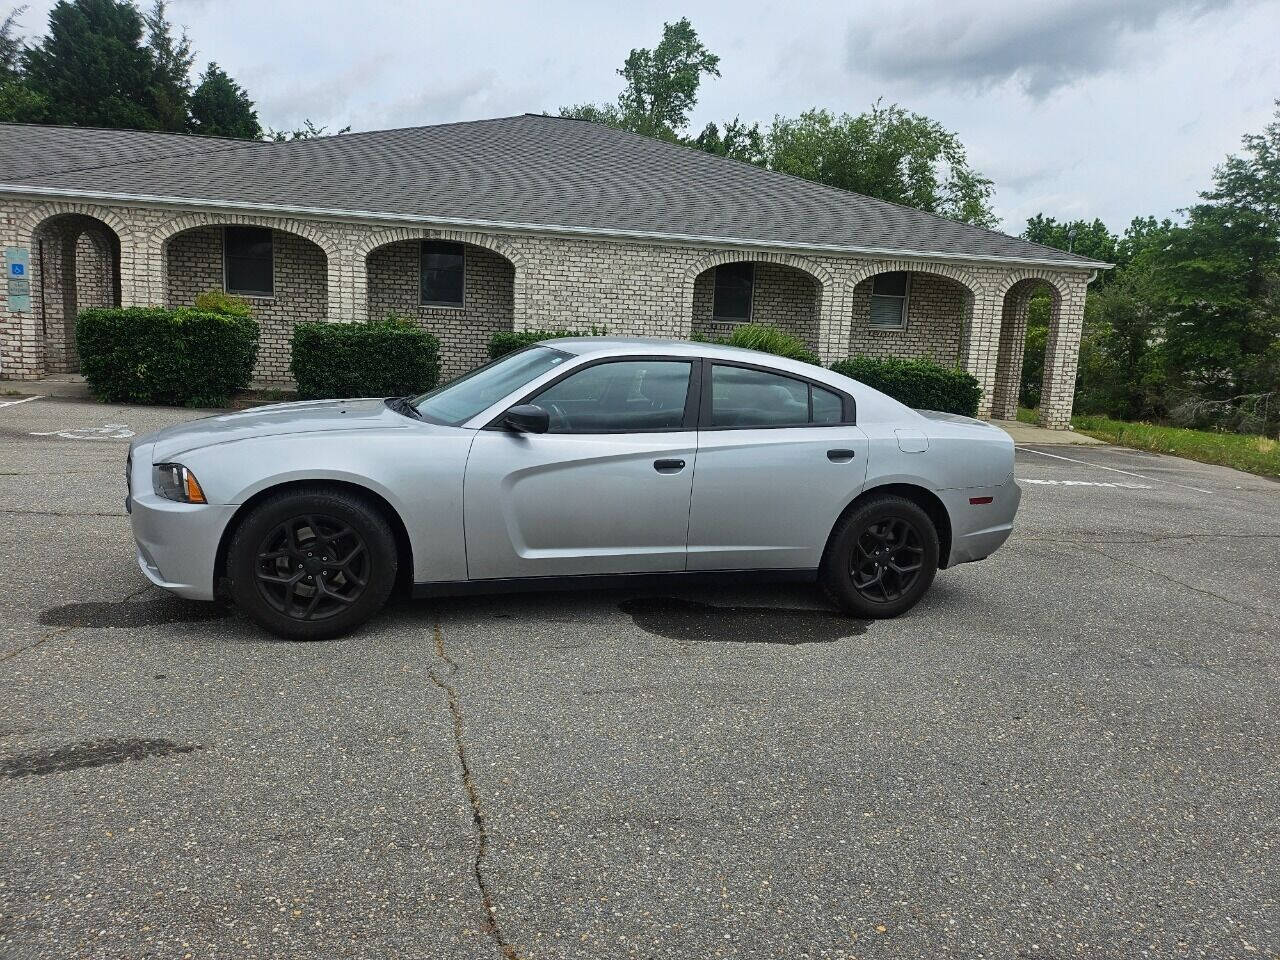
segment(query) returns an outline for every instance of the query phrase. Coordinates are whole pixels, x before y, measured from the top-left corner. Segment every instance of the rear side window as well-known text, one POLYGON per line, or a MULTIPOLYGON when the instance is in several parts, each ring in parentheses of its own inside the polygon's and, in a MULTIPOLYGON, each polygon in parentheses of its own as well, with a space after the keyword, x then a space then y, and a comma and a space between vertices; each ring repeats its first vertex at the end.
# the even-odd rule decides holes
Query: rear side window
POLYGON ((814 424, 835 424, 843 421, 843 400, 838 394, 790 377, 758 370, 713 364, 711 375, 710 427, 727 428, 757 428, 803 426, 814 424))
POLYGON ((607 433, 682 429, 692 368, 689 361, 645 360, 627 360, 600 363, 571 374, 546 389, 531 401, 549 411, 551 433, 607 433))

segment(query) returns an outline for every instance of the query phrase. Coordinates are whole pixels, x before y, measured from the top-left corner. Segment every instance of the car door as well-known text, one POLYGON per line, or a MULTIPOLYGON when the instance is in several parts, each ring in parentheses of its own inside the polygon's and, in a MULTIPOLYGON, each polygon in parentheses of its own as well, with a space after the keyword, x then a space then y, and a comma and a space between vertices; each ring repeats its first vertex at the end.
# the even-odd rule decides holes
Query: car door
POLYGON ((690 500, 697 448, 696 422, 700 364, 690 357, 612 357, 575 367, 521 402, 542 406, 551 416, 547 433, 518 433, 493 425, 477 432, 468 460, 464 481, 464 514, 469 579, 483 579, 617 573, 682 571, 685 567, 690 500))
POLYGON ((704 365, 697 467, 691 503, 688 570, 704 570, 816 568, 834 520, 864 485, 867 467, 868 439, 854 423, 854 399, 827 386, 757 365, 708 361, 704 365))

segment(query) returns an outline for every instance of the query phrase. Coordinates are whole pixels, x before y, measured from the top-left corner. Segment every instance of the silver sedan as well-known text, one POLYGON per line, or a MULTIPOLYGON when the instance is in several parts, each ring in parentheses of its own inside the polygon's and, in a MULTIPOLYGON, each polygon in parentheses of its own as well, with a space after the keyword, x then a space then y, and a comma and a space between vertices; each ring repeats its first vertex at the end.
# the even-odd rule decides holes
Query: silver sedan
POLYGON ((129 504, 140 569, 157 585, 185 597, 211 601, 222 590, 265 629, 293 639, 326 639, 345 633, 375 614, 398 586, 420 596, 584 585, 659 577, 729 576, 818 580, 836 603, 855 617, 892 617, 910 609, 930 586, 937 569, 986 558, 1008 538, 1019 501, 1012 440, 1002 430, 977 420, 908 408, 865 385, 820 367, 750 351, 697 343, 596 337, 547 341, 501 358, 421 397, 289 403, 198 420, 139 438, 129 447, 129 504))

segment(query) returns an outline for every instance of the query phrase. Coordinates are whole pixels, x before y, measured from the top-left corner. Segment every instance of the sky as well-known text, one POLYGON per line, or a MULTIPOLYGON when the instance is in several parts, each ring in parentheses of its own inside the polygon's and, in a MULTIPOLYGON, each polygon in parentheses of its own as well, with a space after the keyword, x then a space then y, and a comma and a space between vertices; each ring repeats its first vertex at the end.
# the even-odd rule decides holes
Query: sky
MULTIPOLYGON (((663 23, 688 15, 707 47, 721 57, 721 77, 705 79, 690 130, 737 116, 765 122, 815 106, 858 114, 879 98, 930 117, 961 136, 972 166, 995 181, 995 208, 1005 231, 1017 233, 1035 212, 1066 219, 1099 217, 1115 232, 1140 215, 1174 216, 1208 186, 1215 164, 1238 149, 1242 134, 1262 131, 1280 99, 1280 0, 816 0, 808 3, 724 2, 412 2, 408 0, 171 0, 170 19, 187 28, 197 50, 197 69, 212 59, 248 89, 264 125, 293 129, 306 117, 333 130, 349 124, 357 131, 548 111, 570 103, 613 101, 621 86, 616 71, 631 48, 657 45, 663 23)), ((25 35, 42 33, 52 0, 31 0, 22 19, 25 35)), ((13 5, 0 0, 0 15, 13 5)))

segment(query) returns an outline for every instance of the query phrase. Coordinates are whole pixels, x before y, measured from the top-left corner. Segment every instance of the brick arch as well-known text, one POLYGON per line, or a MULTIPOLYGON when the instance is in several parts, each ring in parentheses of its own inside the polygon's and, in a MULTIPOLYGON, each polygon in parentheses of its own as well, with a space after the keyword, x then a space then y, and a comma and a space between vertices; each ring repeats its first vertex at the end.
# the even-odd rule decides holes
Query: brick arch
POLYGON ((691 336, 693 319, 696 281, 703 273, 720 265, 745 262, 763 262, 781 265, 803 272, 817 281, 818 314, 815 318, 818 351, 826 356, 823 348, 833 313, 832 306, 837 294, 834 275, 818 262, 790 254, 768 251, 731 250, 711 253, 695 261, 685 271, 682 287, 682 308, 681 319, 684 337, 691 336))
POLYGON ((369 254, 380 247, 393 243, 415 240, 442 240, 463 243, 487 249, 507 259, 519 273, 525 268, 524 258, 513 246, 485 233, 406 227, 399 227, 379 230, 364 237, 356 246, 353 252, 354 259, 363 262, 369 254))
POLYGON ((123 243, 132 238, 134 233, 132 226, 110 208, 98 205, 69 202, 56 202, 39 206, 28 212, 18 224, 18 236, 25 245, 30 245, 36 231, 46 221, 55 217, 67 215, 79 215, 91 217, 100 221, 112 230, 123 243))
POLYGON ((309 222, 296 219, 226 213, 199 212, 185 214, 171 218, 153 229, 149 234, 147 246, 147 262, 154 268, 150 272, 150 299, 158 303, 167 302, 168 268, 168 241, 179 234, 193 229, 231 225, 255 226, 293 234, 310 242, 322 250, 326 258, 327 292, 328 302, 333 303, 340 277, 340 248, 337 242, 327 231, 309 222))
POLYGON ((158 258, 165 243, 174 236, 188 230, 202 227, 230 225, 256 226, 291 233, 306 239, 322 249, 331 262, 339 257, 339 247, 337 241, 327 232, 308 222, 289 218, 262 217, 238 214, 188 213, 171 219, 152 230, 150 236, 151 253, 158 258))
POLYGON ((950 264, 904 260, 888 260, 864 264, 855 270, 845 281, 846 293, 851 296, 856 287, 868 279, 881 273, 902 271, 913 273, 927 273, 944 277, 964 286, 972 296, 977 296, 984 286, 975 275, 963 269, 950 264))
POLYGON ((1050 271, 1028 268, 1022 268, 1010 272, 1001 277, 995 291, 998 297, 1003 298, 1016 284, 1029 280, 1041 281, 1048 286, 1056 299, 1061 300, 1066 291, 1062 285, 1063 280, 1060 274, 1050 271))

